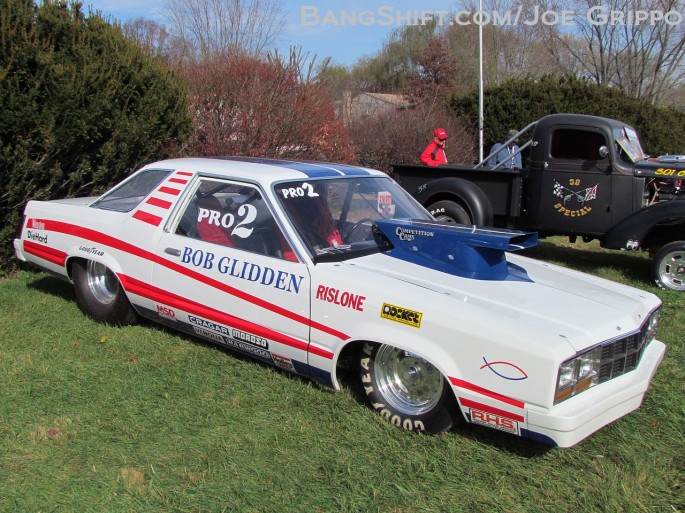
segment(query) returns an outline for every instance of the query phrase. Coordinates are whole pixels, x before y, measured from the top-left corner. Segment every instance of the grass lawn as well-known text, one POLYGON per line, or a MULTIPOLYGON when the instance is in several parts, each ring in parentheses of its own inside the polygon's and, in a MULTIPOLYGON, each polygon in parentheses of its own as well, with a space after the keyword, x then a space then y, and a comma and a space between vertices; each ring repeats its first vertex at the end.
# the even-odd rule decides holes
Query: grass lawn
POLYGON ((645 256, 605 251, 588 244, 569 245, 551 238, 527 254, 657 292, 665 303, 659 338, 668 345, 668 352, 642 407, 570 449, 552 449, 488 429, 468 426, 434 437, 417 435, 392 427, 361 403, 352 391, 338 393, 149 323, 122 329, 89 321, 76 307, 72 286, 42 273, 22 272, 0 283, 0 513, 63 512, 392 512, 555 512, 685 512, 685 347, 682 329, 685 319, 685 294, 659 291, 649 281, 649 263, 645 256))

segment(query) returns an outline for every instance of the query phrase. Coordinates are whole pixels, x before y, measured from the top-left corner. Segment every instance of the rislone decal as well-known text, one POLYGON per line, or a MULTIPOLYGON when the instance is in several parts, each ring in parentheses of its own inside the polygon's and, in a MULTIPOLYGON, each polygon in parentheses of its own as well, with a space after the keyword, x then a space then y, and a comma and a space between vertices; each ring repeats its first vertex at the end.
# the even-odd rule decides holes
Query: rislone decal
POLYGON ((71 235, 113 248, 165 267, 180 274, 240 299, 284 317, 340 339, 345 340, 349 338, 346 334, 326 325, 313 321, 306 317, 291 311, 204 275, 198 272, 129 243, 95 230, 63 222, 51 220, 35 220, 45 224, 45 230, 71 235))

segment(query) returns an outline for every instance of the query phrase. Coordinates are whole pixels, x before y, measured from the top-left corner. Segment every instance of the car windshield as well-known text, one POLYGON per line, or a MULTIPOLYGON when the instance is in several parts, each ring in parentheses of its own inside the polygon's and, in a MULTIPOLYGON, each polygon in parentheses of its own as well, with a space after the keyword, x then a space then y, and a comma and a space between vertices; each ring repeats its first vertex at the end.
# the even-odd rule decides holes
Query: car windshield
POLYGON ((310 180, 282 183, 275 187, 275 192, 299 236, 309 250, 315 261, 332 260, 341 260, 390 249, 390 243, 374 226, 374 221, 382 219, 412 219, 431 220, 431 216, 401 188, 387 177, 346 177, 348 178, 310 180))

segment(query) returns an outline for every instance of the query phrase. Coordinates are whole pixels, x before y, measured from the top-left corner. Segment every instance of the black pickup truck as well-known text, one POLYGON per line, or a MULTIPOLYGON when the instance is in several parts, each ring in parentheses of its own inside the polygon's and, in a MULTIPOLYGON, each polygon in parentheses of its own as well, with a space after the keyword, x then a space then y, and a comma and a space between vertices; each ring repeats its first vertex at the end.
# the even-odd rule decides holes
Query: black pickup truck
POLYGON ((656 283, 664 288, 685 292, 685 200, 681 187, 685 176, 685 159, 681 157, 662 157, 650 159, 645 156, 635 129, 619 121, 600 117, 571 114, 552 114, 532 123, 510 140, 531 138, 520 147, 526 164, 523 169, 510 169, 510 163, 491 168, 487 166, 489 156, 475 166, 447 165, 432 167, 417 165, 393 165, 393 177, 437 218, 460 223, 513 228, 538 232, 540 236, 565 235, 574 243, 579 236, 585 243, 597 238, 603 248, 648 251, 653 258, 652 270, 656 283))

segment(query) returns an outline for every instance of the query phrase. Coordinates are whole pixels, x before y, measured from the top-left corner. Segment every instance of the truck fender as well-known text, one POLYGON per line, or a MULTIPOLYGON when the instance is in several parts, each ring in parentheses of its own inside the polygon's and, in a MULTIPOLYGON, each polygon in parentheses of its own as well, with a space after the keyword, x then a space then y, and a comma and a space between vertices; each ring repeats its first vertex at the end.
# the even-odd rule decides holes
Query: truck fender
POLYGON ((601 242, 601 246, 610 249, 656 249, 666 243, 677 240, 685 240, 685 201, 679 200, 673 200, 666 202, 658 203, 642 209, 620 222, 610 230, 601 242), (658 234, 659 227, 664 227, 658 234))
POLYGON ((440 201, 448 201, 459 204, 467 209, 472 224, 482 226, 491 226, 493 222, 493 211, 491 203, 486 194, 475 184, 464 179, 452 177, 447 177, 429 181, 418 188, 415 198, 426 208, 440 201))

